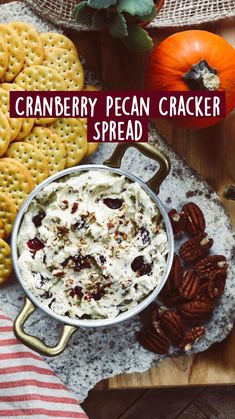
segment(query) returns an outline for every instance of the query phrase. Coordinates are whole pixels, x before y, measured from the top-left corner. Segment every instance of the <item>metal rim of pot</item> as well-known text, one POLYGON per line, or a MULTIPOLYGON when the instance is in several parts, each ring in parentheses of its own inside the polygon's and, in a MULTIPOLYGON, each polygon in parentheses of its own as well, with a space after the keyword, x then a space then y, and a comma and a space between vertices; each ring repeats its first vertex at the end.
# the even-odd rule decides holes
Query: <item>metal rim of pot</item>
POLYGON ((170 170, 170 162, 167 156, 152 145, 145 143, 125 143, 117 145, 110 159, 106 160, 103 165, 94 164, 77 166, 63 170, 45 180, 32 191, 20 209, 16 218, 13 229, 11 241, 13 266, 18 280, 25 292, 26 296, 24 305, 14 322, 14 330, 16 337, 29 347, 34 350, 46 356, 55 356, 60 354, 65 348, 72 334, 80 327, 104 327, 111 326, 131 318, 139 313, 144 309, 157 297, 164 285, 169 274, 173 260, 174 252, 174 237, 170 221, 167 213, 161 201, 157 195, 160 185, 167 176, 170 170), (37 298, 27 287, 21 275, 18 263, 18 257, 17 242, 18 234, 24 215, 35 196, 47 185, 66 176, 90 170, 104 170, 124 176, 134 182, 137 182, 152 198, 159 208, 165 224, 168 239, 169 249, 164 273, 158 283, 157 287, 135 307, 120 314, 116 318, 86 320, 88 319, 76 319, 58 315, 52 310, 44 306, 37 298), (24 331, 24 324, 30 316, 38 307, 45 313, 63 324, 62 331, 58 343, 54 347, 50 347, 40 339, 35 336, 30 335, 24 331), (134 147, 143 154, 159 163, 159 170, 147 183, 120 168, 122 159, 126 151, 130 147, 134 147))

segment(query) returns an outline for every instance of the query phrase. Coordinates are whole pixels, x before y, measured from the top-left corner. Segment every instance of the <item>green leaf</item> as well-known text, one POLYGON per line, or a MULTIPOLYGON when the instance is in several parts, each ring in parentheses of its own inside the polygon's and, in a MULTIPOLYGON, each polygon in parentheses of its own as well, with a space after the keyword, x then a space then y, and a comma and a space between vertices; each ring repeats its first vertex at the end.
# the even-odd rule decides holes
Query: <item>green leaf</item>
POLYGON ((92 20, 93 12, 88 6, 86 1, 82 1, 82 2, 75 6, 74 10, 73 11, 73 16, 79 23, 90 26, 92 25, 92 20))
POLYGON ((131 0, 118 0, 117 8, 118 12, 123 13, 121 12, 126 12, 133 16, 136 15, 140 17, 145 16, 147 16, 151 14, 152 10, 155 5, 153 0, 143 0, 139 1, 131 0))
POLYGON ((88 5, 93 8, 98 9, 105 9, 111 6, 115 6, 117 1, 118 0, 88 0, 88 5))
POLYGON ((121 14, 118 13, 114 18, 110 26, 109 31, 112 36, 118 38, 123 38, 128 36, 127 25, 125 17, 121 14))
POLYGON ((92 27, 93 25, 94 29, 99 30, 104 28, 110 24, 110 19, 107 17, 106 12, 105 10, 99 10, 94 13, 92 21, 92 27))
POLYGON ((81 1, 79 4, 75 5, 73 10, 72 17, 76 19, 79 14, 83 9, 87 7, 87 1, 81 1))
POLYGON ((141 18, 144 22, 145 21, 149 22, 156 18, 157 14, 157 10, 155 4, 150 14, 149 15, 141 16, 141 18))
POLYGON ((152 38, 149 36, 147 32, 136 23, 128 23, 128 36, 124 38, 121 39, 122 43, 128 48, 132 51, 137 52, 143 52, 148 50, 152 48, 153 44, 152 38))

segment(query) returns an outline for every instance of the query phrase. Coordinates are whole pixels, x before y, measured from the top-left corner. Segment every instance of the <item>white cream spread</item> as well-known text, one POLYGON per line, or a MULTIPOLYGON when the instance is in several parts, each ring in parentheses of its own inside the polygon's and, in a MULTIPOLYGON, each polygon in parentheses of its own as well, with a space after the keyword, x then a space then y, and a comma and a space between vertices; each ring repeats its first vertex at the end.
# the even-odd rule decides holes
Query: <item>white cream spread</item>
POLYGON ((74 175, 67 176, 44 187, 33 200, 24 216, 18 235, 19 268, 27 288, 45 305, 59 315, 75 318, 114 318, 120 313, 133 308, 156 287, 164 272, 168 250, 168 241, 164 223, 157 205, 139 184, 107 170, 90 170, 74 175))

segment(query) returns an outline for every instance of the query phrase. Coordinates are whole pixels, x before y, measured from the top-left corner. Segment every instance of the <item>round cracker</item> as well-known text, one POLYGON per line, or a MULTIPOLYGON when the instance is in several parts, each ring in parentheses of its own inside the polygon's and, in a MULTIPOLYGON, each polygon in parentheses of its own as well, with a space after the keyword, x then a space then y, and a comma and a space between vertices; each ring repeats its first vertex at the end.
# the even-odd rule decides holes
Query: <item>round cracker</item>
MULTIPOLYGON (((33 118, 22 118, 22 123, 21 128, 18 134, 14 140, 20 140, 22 139, 29 134, 33 127, 35 122, 35 119, 33 118)), ((15 83, 2 83, 1 86, 4 90, 11 91, 24 91, 24 89, 23 89, 15 83)))
POLYGON ((67 155, 65 146, 63 142, 60 137, 56 133, 49 129, 44 127, 34 127, 30 134, 25 138, 25 142, 33 145, 43 152, 43 154, 47 157, 48 161, 49 171, 49 176, 62 170, 66 167, 66 161, 67 155))
POLYGON ((30 185, 28 181, 27 173, 25 173, 25 169, 23 166, 23 168, 18 165, 12 164, 14 163, 7 161, 4 157, 0 159, 0 162, 3 164, 5 164, 5 167, 9 167, 7 166, 13 167, 13 168, 18 170, 19 174, 23 177, 25 184, 25 189, 27 193, 27 194, 31 192, 30 185))
POLYGON ((13 141, 16 137, 20 131, 22 124, 22 119, 20 118, 10 118, 9 111, 10 107, 10 103, 9 92, 4 89, 0 88, 0 107, 1 111, 8 119, 10 125, 11 131, 11 141, 13 141))
POLYGON ((99 89, 95 86, 91 85, 88 85, 84 86, 83 92, 84 91, 99 91, 99 89))
MULTIPOLYGON (((33 91, 66 91, 66 85, 62 77, 58 73, 57 71, 49 67, 43 66, 37 65, 39 66, 33 66, 25 69, 19 74, 15 80, 17 84, 19 84, 23 89, 33 91)), ((56 118, 37 118, 35 121, 36 124, 46 124, 56 120, 56 118)))
POLYGON ((18 210, 26 198, 28 194, 28 184, 27 180, 19 169, 5 162, 0 162, 0 192, 6 193, 13 201, 18 210))
POLYGON ((45 155, 37 148, 31 144, 24 142, 15 142, 11 144, 6 153, 6 156, 20 161, 29 171, 32 177, 34 182, 36 185, 40 183, 48 177, 49 172, 48 165, 48 161, 45 155))
POLYGON ((0 191, 0 218, 3 222, 4 226, 5 237, 9 237, 11 233, 13 225, 17 212, 16 207, 12 199, 4 193, 0 191))
POLYGON ((80 120, 84 129, 86 133, 87 136, 87 118, 80 118, 80 120))
POLYGON ((30 133, 33 128, 35 121, 33 118, 23 118, 22 121, 22 125, 20 130, 18 134, 14 140, 14 141, 18 141, 23 139, 30 133))
POLYGON ((44 54, 44 50, 43 43, 41 39, 40 35, 37 31, 31 24, 24 22, 12 22, 7 24, 16 31, 22 41, 24 52, 24 66, 27 67, 35 65, 39 65, 43 62, 44 54))
POLYGON ((52 48, 47 47, 45 50, 45 55, 43 65, 54 68, 63 78, 65 83, 66 83, 67 89, 72 91, 76 90, 81 91, 84 85, 84 73, 82 65, 77 55, 74 54, 74 53, 61 48, 56 47, 52 48))
POLYGON ((2 219, 0 219, 0 238, 3 239, 5 235, 5 231, 4 226, 2 219))
POLYGON ((6 282, 6 280, 10 277, 12 270, 11 251, 10 246, 2 239, 0 239, 0 283, 1 285, 6 282))
POLYGON ((2 157, 0 160, 0 162, 5 162, 11 164, 19 169, 24 175, 28 182, 29 189, 29 193, 30 192, 34 189, 35 185, 31 175, 28 169, 18 160, 12 158, 6 157, 2 157))
MULTIPOLYGON (((99 143, 89 143, 88 141, 88 146, 87 151, 85 157, 87 157, 93 154, 97 149, 99 147, 99 143)), ((80 120, 82 124, 86 134, 86 139, 87 137, 87 119, 85 118, 80 118, 80 120)), ((92 86, 88 86, 91 88, 90 91, 97 89, 92 86)), ((87 90, 86 88, 85 90, 87 90)))
POLYGON ((52 32, 48 32, 46 33, 42 33, 41 36, 42 41, 44 45, 44 47, 57 47, 65 49, 68 51, 72 52, 76 55, 77 55, 77 51, 76 47, 71 40, 64 35, 62 34, 52 32))
POLYGON ((64 118, 58 120, 49 126, 50 128, 60 136, 64 143, 67 152, 66 167, 70 167, 74 166, 79 163, 86 154, 88 146, 87 144, 86 133, 80 120, 72 118, 64 118))
POLYGON ((28 67, 22 70, 16 78, 15 81, 20 87, 26 90, 33 91, 66 91, 66 85, 63 79, 57 71, 49 67, 41 65, 33 65, 35 66, 28 67))
POLYGON ((97 149, 99 145, 99 143, 89 143, 88 141, 88 151, 87 149, 86 157, 87 157, 93 154, 97 149))
POLYGON ((1 112, 0 113, 0 156, 2 156, 6 151, 10 143, 11 139, 11 130, 9 122, 6 116, 1 112))
POLYGON ((24 89, 23 89, 15 83, 14 83, 5 82, 1 83, 0 87, 5 90, 10 91, 15 91, 19 90, 20 91, 24 91, 24 89))
POLYGON ((0 34, 0 78, 4 77, 5 74, 8 67, 9 56, 7 47, 5 41, 4 43, 4 39, 0 34))
POLYGON ((37 125, 41 125, 39 126, 43 125, 44 126, 53 122, 57 120, 59 118, 36 118, 35 120, 35 124, 37 125))
POLYGON ((6 71, 4 75, 3 80, 7 81, 11 81, 15 78, 22 68, 24 63, 24 52, 23 45, 20 38, 15 30, 6 24, 0 24, 0 32, 3 39, 7 47, 9 56, 8 65, 6 71))

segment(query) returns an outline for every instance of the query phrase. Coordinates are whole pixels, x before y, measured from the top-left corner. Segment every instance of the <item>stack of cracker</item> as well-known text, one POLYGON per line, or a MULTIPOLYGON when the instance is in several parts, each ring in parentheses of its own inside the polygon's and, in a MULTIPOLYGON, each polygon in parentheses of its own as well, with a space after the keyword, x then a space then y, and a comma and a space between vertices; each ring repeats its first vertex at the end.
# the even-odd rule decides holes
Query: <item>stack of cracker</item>
POLYGON ((11 263, 10 248, 5 240, 10 236, 17 211, 33 188, 48 177, 61 170, 76 165, 85 157, 93 153, 98 145, 87 143, 87 124, 85 119, 65 118, 67 119, 43 118, 36 119, 28 118, 9 118, 9 92, 13 90, 46 91, 87 90, 97 90, 91 86, 84 86, 84 71, 75 46, 70 39, 60 33, 47 33, 39 34, 32 25, 22 22, 14 22, 0 25, 0 169, 0 284, 4 283, 11 273, 11 263))

